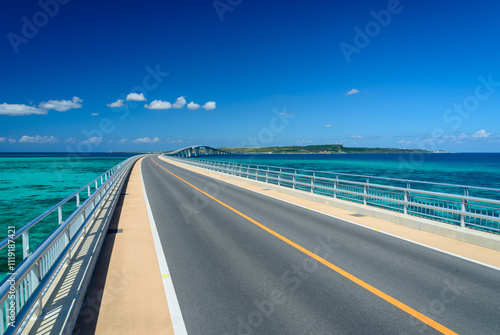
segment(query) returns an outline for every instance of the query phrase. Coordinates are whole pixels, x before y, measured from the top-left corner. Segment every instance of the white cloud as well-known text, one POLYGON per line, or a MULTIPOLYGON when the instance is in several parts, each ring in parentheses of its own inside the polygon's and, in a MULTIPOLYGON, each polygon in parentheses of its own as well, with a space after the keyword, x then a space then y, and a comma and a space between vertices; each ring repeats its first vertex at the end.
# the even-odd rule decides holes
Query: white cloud
POLYGON ((42 137, 38 135, 34 136, 30 136, 24 135, 19 139, 19 143, 58 143, 59 141, 56 137, 52 136, 46 136, 42 137))
POLYGON ((65 143, 75 143, 78 141, 74 138, 67 138, 69 139, 65 140, 65 143))
POLYGON ((9 138, 8 141, 10 144, 13 144, 17 142, 15 139, 9 138))
MULTIPOLYGON (((114 108, 118 108, 126 106, 124 103, 123 99, 118 99, 118 100, 112 103, 108 104, 106 104, 107 107, 114 108)), ((127 100, 129 100, 128 98, 130 95, 130 93, 127 97, 127 100)))
POLYGON ((196 110, 200 108, 200 105, 193 102, 191 102, 187 105, 187 109, 194 110, 196 110))
POLYGON ((144 107, 147 109, 154 110, 163 110, 170 109, 172 108, 172 104, 169 102, 168 101, 154 100, 148 105, 147 103, 144 107))
POLYGON ((93 137, 89 139, 82 142, 84 144, 89 144, 87 143, 94 144, 99 144, 101 143, 103 138, 101 137, 93 137))
POLYGON ((146 138, 138 138, 132 141, 132 142, 136 144, 141 143, 150 143, 151 141, 152 140, 148 137, 144 137, 146 138))
POLYGON ((294 144, 301 146, 299 145, 310 144, 314 141, 310 140, 301 140, 293 142, 296 143, 294 144))
POLYGON ((362 139, 365 137, 361 136, 352 136, 349 138, 354 139, 362 139))
POLYGON ((476 132, 472 134, 467 134, 463 132, 461 132, 449 135, 443 135, 441 138, 445 140, 450 141, 457 143, 462 143, 458 141, 466 140, 470 140, 483 139, 493 137, 490 133, 487 133, 484 129, 476 132))
POLYGON ((182 108, 186 105, 186 99, 182 96, 180 97, 178 97, 176 101, 173 105, 173 108, 177 109, 182 108))
MULTIPOLYGON (((145 98, 143 93, 137 94, 139 93, 131 93, 127 95, 126 100, 129 101, 146 101, 147 99, 145 98)), ((119 101, 118 99, 117 103, 119 101)))
MULTIPOLYGON (((464 139, 467 139, 473 136, 474 135, 468 135, 463 132, 457 132, 454 134, 448 135, 444 135, 443 134, 442 139, 450 141, 460 141, 464 139)), ((430 137, 428 138, 422 139, 418 138, 415 140, 422 141, 432 141, 432 138, 430 137)))
POLYGON ((7 138, 5 137, 0 137, 0 143, 6 142, 7 140, 7 138))
POLYGON ((89 115, 93 116, 97 116, 100 114, 98 113, 92 113, 89 115))
POLYGON ((347 95, 351 95, 359 93, 359 90, 357 89, 352 89, 346 93, 344 94, 347 95))
POLYGON ((159 143, 160 141, 161 140, 157 137, 153 138, 155 139, 148 138, 150 137, 147 137, 143 138, 139 138, 132 141, 132 143, 138 144, 139 143, 159 143))
POLYGON ((212 110, 216 108, 216 102, 212 101, 210 101, 206 103, 202 106, 205 110, 212 110))
POLYGON ((126 139, 122 139, 117 142, 119 144, 123 144, 128 142, 128 140, 126 139))
POLYGON ((12 104, 2 103, 4 104, 0 104, 0 115, 18 116, 27 115, 45 115, 49 112, 45 109, 38 108, 34 106, 30 106, 22 104, 12 104))
POLYGON ((50 110, 55 110, 60 112, 64 112, 73 109, 81 108, 83 100, 75 96, 72 100, 50 100, 46 102, 41 102, 39 105, 40 108, 50 110))
POLYGON ((408 139, 403 139, 397 142, 400 144, 409 145, 417 145, 422 146, 422 143, 439 143, 456 144, 471 143, 475 141, 490 141, 500 137, 500 135, 493 134, 485 132, 487 131, 483 129, 471 134, 468 134, 462 131, 452 133, 443 135, 437 138, 432 136, 426 135, 416 137, 408 139))
POLYGON ((166 141, 166 143, 170 143, 168 144, 175 143, 182 143, 184 142, 180 139, 176 140, 175 139, 171 139, 167 138, 166 141))
POLYGON ((330 128, 333 126, 331 124, 327 124, 323 126, 326 128, 330 128))
POLYGON ((474 138, 485 138, 490 136, 491 134, 486 132, 484 129, 482 130, 480 130, 476 132, 471 136, 474 138))

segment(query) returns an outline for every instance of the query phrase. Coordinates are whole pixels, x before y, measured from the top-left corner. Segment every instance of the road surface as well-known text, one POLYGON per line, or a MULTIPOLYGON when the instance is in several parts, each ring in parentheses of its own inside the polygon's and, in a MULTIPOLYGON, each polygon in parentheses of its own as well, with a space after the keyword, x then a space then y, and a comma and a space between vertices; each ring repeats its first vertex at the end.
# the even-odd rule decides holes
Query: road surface
POLYGON ((427 248, 254 192, 183 169, 152 156, 143 161, 142 174, 150 203, 188 334, 281 334, 285 335, 302 334, 500 334, 500 271, 427 248))

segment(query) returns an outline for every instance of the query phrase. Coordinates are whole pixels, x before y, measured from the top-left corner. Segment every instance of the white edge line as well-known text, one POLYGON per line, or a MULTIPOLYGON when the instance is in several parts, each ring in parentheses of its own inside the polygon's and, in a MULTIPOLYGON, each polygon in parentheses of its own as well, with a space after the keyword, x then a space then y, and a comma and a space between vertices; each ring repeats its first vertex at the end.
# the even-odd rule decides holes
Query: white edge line
POLYGON ((88 263, 86 267, 81 281, 80 282, 79 287, 78 285, 77 291, 79 292, 83 283, 83 282, 86 278, 86 277, 88 270, 89 267, 93 258, 93 256, 92 254, 88 261, 88 263))
POLYGON ((146 190, 142 170, 142 160, 140 166, 140 171, 144 197, 145 202, 150 223, 150 228, 152 233, 159 265, 160 271, 169 309, 175 335, 181 335, 188 334, 185 325, 179 304, 177 298, 173 284, 172 279, 163 250, 153 215, 151 209, 146 190), (168 277, 163 277, 164 274, 168 274, 168 277))
MULTIPOLYGON (((291 202, 287 200, 281 199, 273 196, 272 198, 277 200, 303 208, 321 214, 358 226, 390 236, 396 238, 430 249, 452 256, 474 263, 499 271, 500 271, 500 267, 498 267, 476 260, 434 247, 415 241, 380 230, 378 229, 363 225, 363 224, 351 221, 347 219, 341 218, 331 214, 325 213, 321 211, 309 208, 305 206, 291 202)), ((252 190, 239 185, 234 184, 227 181, 210 176, 204 175, 204 176, 224 182, 229 184, 235 186, 239 187, 248 191, 251 191, 261 195, 267 195, 264 193, 262 193, 256 190, 252 190)), ((200 174, 200 172, 194 171, 193 172, 200 174)), ((456 240, 459 242, 468 243, 462 241, 456 240)), ((186 164, 185 162, 180 164, 186 164)), ((216 171, 210 171, 213 172, 218 172, 216 171)), ((200 167, 192 166, 198 168, 200 167)), ((231 176, 228 174, 229 178, 231 176)), ((280 193, 282 192, 276 191, 280 193)), ((186 165, 190 166, 189 164, 186 165)))
MULTIPOLYGON (((67 313, 66 317, 64 321, 63 326, 59 334, 63 334, 64 327, 66 326, 68 319, 71 313, 67 313)), ((74 304, 76 300, 76 299, 77 298, 73 299, 70 307, 68 311, 71 311, 73 308, 74 304)))

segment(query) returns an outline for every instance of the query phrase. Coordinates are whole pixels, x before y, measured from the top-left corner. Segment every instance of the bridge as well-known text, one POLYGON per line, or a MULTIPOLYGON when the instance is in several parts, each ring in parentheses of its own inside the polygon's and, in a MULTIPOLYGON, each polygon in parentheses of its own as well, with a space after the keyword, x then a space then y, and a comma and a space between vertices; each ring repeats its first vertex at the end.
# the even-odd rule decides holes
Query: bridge
POLYGON ((194 145, 196 146, 191 146, 180 149, 170 152, 163 153, 167 156, 172 156, 180 158, 185 158, 202 156, 217 155, 227 155, 232 153, 207 146, 201 145, 194 145))
MULTIPOLYGON (((472 200, 461 209, 461 200, 471 200, 468 195, 448 195, 456 205, 441 208, 454 215, 441 222, 422 217, 435 212, 435 204, 425 203, 429 190, 417 196, 414 189, 381 185, 377 188, 374 181, 348 183, 347 176, 333 178, 314 172, 290 171, 280 168, 181 159, 167 155, 144 155, 129 159, 92 181, 9 237, 21 246, 24 260, 0 289, 1 334, 29 333, 120 334, 150 333, 155 334, 368 334, 500 334, 499 312, 500 240, 498 234, 469 229, 475 221, 460 219, 466 214, 482 219, 495 229, 499 219, 496 209, 500 202, 488 198, 487 211, 473 208, 472 200), (59 220, 59 228, 38 248, 30 250, 29 231, 51 213, 59 220), (374 207, 371 198, 379 200, 385 195, 392 199, 398 212, 374 207), (74 207, 78 208, 68 217, 63 216, 62 206, 74 207), (9 305, 14 312, 14 327, 8 326, 9 305), (428 210, 411 217, 417 205, 428 210), (332 193, 320 193, 319 189, 333 189, 332 193)), ((3 241, 0 249, 11 243, 3 241)), ((447 201, 442 193, 439 202, 447 201)))

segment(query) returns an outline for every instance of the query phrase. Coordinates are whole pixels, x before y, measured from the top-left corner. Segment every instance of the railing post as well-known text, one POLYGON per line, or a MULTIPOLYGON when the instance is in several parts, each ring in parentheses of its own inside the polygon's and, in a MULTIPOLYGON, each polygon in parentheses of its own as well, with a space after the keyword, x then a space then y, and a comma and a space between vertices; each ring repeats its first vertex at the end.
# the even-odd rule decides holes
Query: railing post
POLYGON ((404 202, 405 200, 404 207, 404 214, 408 214, 408 199, 409 199, 408 195, 409 191, 405 190, 404 193, 404 202))
POLYGON ((409 197, 410 183, 407 183, 407 190, 404 191, 404 202, 405 200, 404 207, 404 214, 408 214, 408 205, 409 197))
MULTIPOLYGON (((43 304, 42 295, 40 294, 37 300, 38 300, 38 304, 34 313, 34 315, 38 317, 42 315, 43 313, 43 304)), ((41 266, 41 260, 39 260, 37 265, 36 268, 37 268, 35 274, 37 281, 38 279, 38 284, 40 283, 42 279, 41 266)), ((32 284, 33 290, 35 286, 33 282, 32 284)))
MULTIPOLYGON (((66 265, 70 265, 72 261, 71 247, 68 251, 68 255, 66 260, 65 263, 66 265)), ((68 240, 68 244, 72 243, 71 242, 70 230, 70 226, 68 226, 65 231, 66 236, 68 240)))
POLYGON ((267 167, 266 174, 266 183, 268 183, 269 173, 269 167, 267 167))
POLYGON ((464 228, 465 226, 465 216, 467 200, 466 199, 462 199, 461 204, 461 212, 462 212, 460 216, 460 227, 464 228))
POLYGON ((62 224, 62 206, 59 206, 58 209, 58 223, 59 225, 62 224))
POLYGON ((82 218, 82 219, 83 224, 82 222, 83 226, 84 224, 82 237, 83 239, 86 235, 87 237, 88 229, 88 225, 85 225, 86 215, 86 214, 84 209, 81 214, 82 218))
POLYGON ((294 173, 293 178, 292 188, 295 189, 296 187, 296 178, 297 172, 295 169, 294 173))
POLYGON ((22 233, 22 243, 23 255, 23 259, 27 258, 28 257, 30 253, 29 242, 29 230, 26 230, 26 231, 22 233))
POLYGON ((76 207, 77 209, 80 205, 80 197, 79 192, 76 196, 76 207))
POLYGON ((334 190, 333 195, 334 199, 337 198, 338 181, 339 177, 338 179, 338 175, 336 175, 336 180, 334 182, 334 190))
POLYGON ((87 187, 88 191, 88 197, 90 197, 91 193, 90 189, 90 185, 87 187))
POLYGON ((364 185, 363 196, 363 204, 366 205, 367 205, 367 200, 368 188, 369 180, 367 177, 366 182, 364 185))
POLYGON ((314 193, 314 185, 315 177, 315 173, 314 171, 311 179, 311 193, 314 193))
MULTIPOLYGON (((467 201, 466 199, 462 199, 461 204, 461 209, 462 213, 460 217, 460 225, 463 229, 465 226, 465 217, 464 213, 466 212, 467 206, 467 201)), ((469 187, 465 187, 464 190, 464 196, 469 196, 470 191, 469 187)))
POLYGON ((281 176, 282 168, 279 169, 278 178, 278 186, 282 185, 281 184, 281 176))

